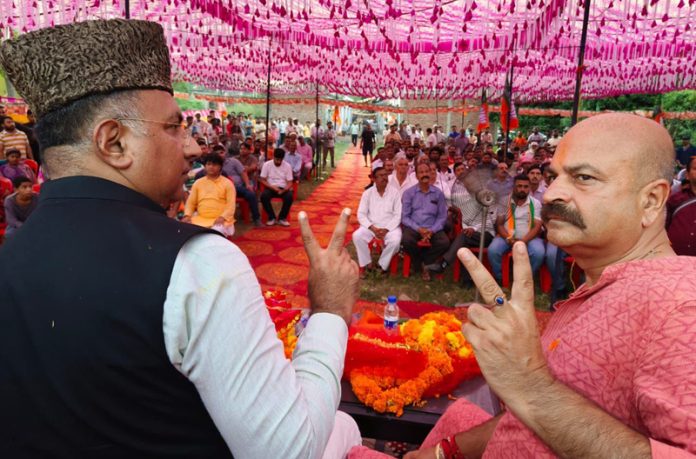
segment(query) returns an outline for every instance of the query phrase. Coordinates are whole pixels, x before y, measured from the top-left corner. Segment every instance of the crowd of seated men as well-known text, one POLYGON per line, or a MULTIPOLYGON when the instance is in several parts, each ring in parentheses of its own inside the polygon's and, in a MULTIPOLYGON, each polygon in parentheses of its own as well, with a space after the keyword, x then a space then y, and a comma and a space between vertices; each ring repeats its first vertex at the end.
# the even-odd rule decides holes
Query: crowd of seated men
MULTIPOLYGON (((471 127, 458 131, 455 125, 447 136, 440 125, 423 131, 419 125, 393 124, 384 135, 384 145, 373 154, 375 132, 369 123, 356 121, 348 128, 360 141, 366 165, 371 167, 372 186, 365 191, 358 213, 361 227, 353 236, 363 276, 374 268, 368 246, 380 245, 379 270, 387 272, 393 256, 400 253, 410 256, 412 267, 425 281, 456 263, 456 251, 462 247, 478 248, 482 238, 492 272, 498 281, 502 281, 504 260, 515 241, 525 242, 535 273, 545 263, 552 277, 551 300, 559 298, 565 290, 564 253, 546 241, 540 214, 544 194, 552 179, 547 167, 561 138, 556 130, 547 137, 536 128, 527 136, 519 131, 507 145, 499 138, 496 144, 489 129, 476 134, 471 127), (497 196, 497 203, 487 209, 485 231, 482 227, 484 209, 468 189, 466 178, 473 170, 480 183, 497 196)), ((171 205, 170 216, 219 230, 230 237, 234 233, 235 215, 239 203, 246 207, 255 226, 262 227, 261 208, 267 216, 266 225, 289 226, 288 217, 298 181, 308 178, 317 162, 332 158, 336 133, 332 125, 322 129, 321 122, 300 124, 295 120, 275 120, 269 131, 270 146, 265 145, 265 121, 243 114, 230 114, 220 121, 212 110, 204 120, 199 113, 186 119, 190 134, 201 151, 201 158, 192 166, 186 186, 187 200, 171 205), (283 203, 277 215, 272 202, 275 198, 283 203)), ((37 162, 38 146, 32 147, 32 131, 4 114, 4 106, 0 108, 3 129, 0 133, 0 147, 4 160, 0 159, 0 196, 2 200, 19 191, 15 179, 37 192, 43 177, 37 162)), ((686 137, 676 149, 676 170, 673 195, 668 206, 668 231, 678 254, 696 255, 696 246, 692 230, 696 173, 693 159, 694 148, 686 137)), ((7 204, 2 206, 2 227, 7 238, 28 215, 34 201, 25 196, 10 204, 12 217, 8 216, 7 204)), ((464 269, 463 285, 471 285, 464 269)))
POLYGON ((222 121, 215 117, 215 112, 211 110, 205 122, 200 113, 186 118, 186 126, 201 152, 200 159, 192 165, 186 187, 187 198, 184 202, 174 203, 170 209, 170 216, 218 230, 229 237, 234 234, 235 214, 240 204, 247 209, 253 225, 257 227, 278 225, 290 226, 287 218, 296 195, 297 183, 301 180, 308 179, 315 164, 315 150, 312 139, 308 137, 310 127, 291 122, 281 124, 284 130, 280 135, 276 119, 269 126, 269 144, 265 142, 266 127, 261 119, 254 120, 250 115, 230 114, 222 121), (275 197, 282 201, 282 208, 277 216, 272 204, 275 197), (261 208, 267 216, 265 225, 262 221, 261 208), (224 189, 220 178, 227 180, 224 189), (219 173, 216 164, 222 160, 219 173), (228 192, 230 182, 233 193, 228 192), (201 205, 205 216, 201 216, 201 205), (202 185, 196 185, 202 180, 202 185))
POLYGON ((29 123, 21 124, 16 122, 11 116, 7 115, 5 106, 0 105, 0 244, 6 238, 11 236, 24 223, 36 206, 38 201, 34 189, 42 182, 38 162, 38 145, 32 131, 34 122, 31 112, 28 113, 29 123))
MULTIPOLYGON (((168 212, 171 217, 217 230, 229 237, 235 233, 235 215, 239 203, 243 201, 255 226, 262 227, 260 203, 269 217, 265 225, 289 226, 287 216, 295 196, 297 181, 309 178, 314 165, 315 148, 309 135, 310 125, 287 127, 280 148, 274 148, 279 144, 278 137, 269 138, 270 144, 265 148, 265 126, 262 119, 253 119, 250 115, 230 113, 222 120, 216 117, 216 112, 211 111, 206 115, 187 116, 185 122, 188 134, 200 151, 200 158, 193 163, 185 187, 186 199, 172 204, 168 212), (277 219, 271 202, 276 197, 282 199, 283 207, 277 219), (279 169, 288 169, 292 172, 280 182, 279 169), (280 157, 279 167, 274 166, 280 157)), ((26 220, 38 201, 37 196, 44 177, 39 162, 39 148, 33 136, 33 119, 29 113, 30 124, 24 125, 16 123, 12 117, 6 115, 4 106, 0 105, 0 212, 0 242, 11 235, 26 220)))
MULTIPOLYGON (((564 296, 566 289, 566 254, 546 240, 541 215, 544 194, 553 179, 548 166, 561 138, 556 130, 547 137, 535 128, 528 137, 519 132, 506 148, 503 141, 494 146, 489 130, 476 134, 469 129, 456 130, 455 125, 448 137, 440 135, 440 127, 427 128, 425 136, 420 133, 420 126, 414 127, 403 124, 391 126, 375 156, 367 155, 365 162, 370 159, 372 183, 363 194, 358 211, 359 228, 353 235, 362 277, 374 270, 386 275, 395 254, 409 255, 412 269, 426 281, 457 262, 456 252, 461 247, 478 248, 482 239, 490 269, 498 282, 503 280, 504 261, 516 240, 525 243, 535 274, 545 264, 551 276, 551 303, 564 296), (497 199, 495 204, 484 208, 470 191, 474 175, 479 186, 493 192, 497 199), (371 249, 380 247, 377 267, 373 262, 371 249)), ((679 183, 675 181, 674 195, 667 210, 672 213, 686 201, 696 210, 696 201, 691 205, 696 187, 696 167, 692 159, 689 163, 677 163, 679 183)), ((676 224, 668 217, 675 238, 691 240, 675 243, 694 256, 693 214, 680 207, 676 224)), ((468 273, 463 269, 461 280, 464 286, 472 286, 468 273)), ((690 148, 686 143, 679 148, 690 148)))

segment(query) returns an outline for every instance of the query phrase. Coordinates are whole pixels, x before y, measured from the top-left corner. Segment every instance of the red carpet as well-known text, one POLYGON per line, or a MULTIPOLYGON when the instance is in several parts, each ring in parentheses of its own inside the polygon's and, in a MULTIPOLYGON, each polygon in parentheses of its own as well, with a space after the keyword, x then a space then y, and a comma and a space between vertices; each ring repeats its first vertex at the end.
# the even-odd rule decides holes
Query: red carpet
MULTIPOLYGON (((340 212, 345 207, 351 208, 352 212, 346 242, 350 241, 351 234, 358 227, 357 218, 357 209, 364 187, 369 183, 368 174, 369 169, 364 167, 363 160, 358 148, 351 147, 340 161, 329 179, 322 184, 304 201, 294 203, 291 209, 289 228, 277 226, 252 229, 234 240, 246 255, 255 271, 263 290, 280 288, 288 293, 287 301, 295 307, 302 308, 308 306, 307 293, 308 260, 305 253, 298 223, 297 215, 299 211, 305 211, 308 215, 311 227, 319 243, 324 247, 328 244, 340 212)), ((443 306, 429 303, 406 301, 400 301, 399 305, 405 316, 416 317, 431 311, 442 309, 443 306)), ((383 304, 360 300, 356 305, 356 310, 367 308, 380 311, 383 304)), ((544 328, 551 314, 539 312, 540 328, 544 328)), ((466 308, 456 308, 453 312, 462 319, 466 317, 465 312, 466 308)))
POLYGON ((369 183, 368 174, 369 169, 364 167, 362 157, 357 148, 351 147, 341 160, 329 179, 315 189, 311 195, 304 201, 293 203, 289 220, 292 225, 288 228, 277 226, 252 229, 234 241, 248 257, 255 271, 263 290, 278 288, 288 292, 288 300, 294 307, 306 307, 308 264, 299 228, 297 216, 299 211, 305 211, 308 215, 310 224, 317 240, 324 247, 328 244, 339 215, 344 206, 351 208, 352 213, 346 241, 350 241, 350 236, 357 227, 357 209, 364 187, 369 183))

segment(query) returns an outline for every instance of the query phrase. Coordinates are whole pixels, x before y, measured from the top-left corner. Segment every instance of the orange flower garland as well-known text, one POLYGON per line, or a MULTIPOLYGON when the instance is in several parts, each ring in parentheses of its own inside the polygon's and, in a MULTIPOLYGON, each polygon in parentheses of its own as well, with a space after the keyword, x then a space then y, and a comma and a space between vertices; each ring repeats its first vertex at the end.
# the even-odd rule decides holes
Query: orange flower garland
POLYGON ((280 290, 266 290, 263 294, 266 305, 270 315, 276 327, 277 335, 283 344, 286 358, 290 359, 297 342, 296 325, 301 317, 301 311, 296 309, 292 309, 290 304, 287 301, 287 294, 280 290))
POLYGON ((291 359, 295 347, 297 343, 296 325, 300 318, 299 312, 288 324, 277 331, 277 335, 283 344, 285 356, 287 359, 291 359))
MULTIPOLYGON (((350 380, 354 393, 360 401, 379 412, 389 412, 401 417, 405 406, 420 403, 427 390, 439 384, 449 375, 453 373, 455 363, 474 359, 472 348, 466 341, 461 331, 461 322, 450 314, 444 312, 428 313, 418 319, 409 320, 399 327, 400 334, 408 348, 417 350, 427 355, 427 366, 415 378, 403 380, 384 375, 386 369, 362 368, 353 370, 350 375, 350 380)), ((469 377, 479 374, 477 368, 469 377)))
MULTIPOLYGON (((397 334, 389 334, 381 327, 381 319, 373 313, 366 311, 359 323, 351 327, 347 353, 344 377, 348 379, 357 398, 363 403, 382 413, 391 413, 401 417, 405 406, 422 404, 423 398, 448 393, 458 386, 460 382, 480 374, 472 349, 461 332, 462 322, 451 314, 444 312, 428 313, 417 319, 411 319, 400 325, 397 334)), ((290 359, 297 342, 296 325, 302 316, 300 310, 292 309, 281 290, 263 292, 266 302, 276 327, 278 338, 282 341, 286 358, 290 359)))

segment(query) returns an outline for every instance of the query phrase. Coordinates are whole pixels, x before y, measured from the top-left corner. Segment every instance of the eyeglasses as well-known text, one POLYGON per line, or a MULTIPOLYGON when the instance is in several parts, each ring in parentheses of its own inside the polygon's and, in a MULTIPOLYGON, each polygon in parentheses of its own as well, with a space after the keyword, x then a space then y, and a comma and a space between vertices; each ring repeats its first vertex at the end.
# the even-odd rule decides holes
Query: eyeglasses
POLYGON ((158 124, 168 127, 178 128, 180 136, 185 140, 184 147, 188 147, 192 138, 192 132, 191 128, 187 126, 185 121, 179 122, 174 123, 155 120, 136 118, 114 118, 118 121, 125 121, 148 122, 158 124))

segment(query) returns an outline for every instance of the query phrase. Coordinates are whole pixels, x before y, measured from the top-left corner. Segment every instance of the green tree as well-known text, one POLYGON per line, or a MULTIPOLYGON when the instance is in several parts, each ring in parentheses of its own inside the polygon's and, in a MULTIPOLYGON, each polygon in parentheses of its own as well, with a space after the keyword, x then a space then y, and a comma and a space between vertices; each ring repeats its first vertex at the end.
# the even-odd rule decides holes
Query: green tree
POLYGON ((6 84, 4 71, 0 68, 0 96, 7 96, 7 86, 6 84))
MULTIPOLYGON (((667 112, 673 112, 692 111, 696 109, 696 90, 687 90, 683 91, 678 91, 665 94, 662 99, 662 109, 667 112)), ((685 137, 689 137, 692 143, 696 143, 696 120, 666 120, 665 125, 674 139, 678 141, 685 137)))
POLYGON ((208 102, 199 100, 185 99, 176 98, 175 100, 178 105, 182 111, 195 110, 208 110, 208 102))
POLYGON ((193 89, 193 84, 187 82, 181 81, 177 81, 172 83, 172 85, 175 92, 188 93, 188 94, 192 93, 193 89))
MULTIPOLYGON (((661 105, 663 112, 676 112, 693 111, 696 107, 696 90, 684 90, 661 94, 634 94, 600 99, 582 100, 580 110, 599 111, 609 110, 616 111, 627 111, 642 110, 651 111, 661 105)), ((519 124, 522 131, 528 133, 534 126, 538 127, 542 132, 547 133, 554 129, 562 130, 570 126, 570 118, 560 117, 551 117, 521 116, 519 124)), ((696 143, 696 120, 665 120, 665 126, 675 141, 687 136, 691 138, 692 143, 696 143)), ((531 108, 572 109, 572 101, 531 104, 531 108)), ((491 121, 499 122, 499 114, 491 114, 491 121)))

